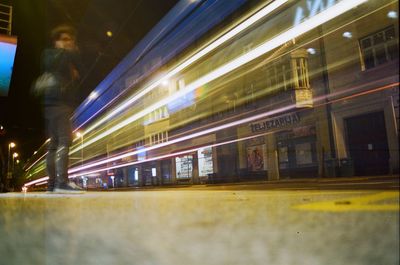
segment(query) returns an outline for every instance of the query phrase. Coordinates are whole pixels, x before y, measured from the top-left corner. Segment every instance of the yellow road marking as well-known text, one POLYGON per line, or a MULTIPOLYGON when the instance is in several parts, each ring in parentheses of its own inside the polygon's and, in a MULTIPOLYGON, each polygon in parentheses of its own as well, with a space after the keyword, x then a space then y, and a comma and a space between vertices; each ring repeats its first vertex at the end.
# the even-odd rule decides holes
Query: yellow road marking
POLYGON ((399 197, 399 192, 381 192, 375 194, 359 197, 354 197, 313 203, 305 204, 294 206, 294 208, 299 210, 318 211, 333 211, 337 212, 352 211, 399 211, 400 209, 398 201, 399 197), (398 200, 395 202, 390 201, 386 203, 381 203, 385 200, 398 200))

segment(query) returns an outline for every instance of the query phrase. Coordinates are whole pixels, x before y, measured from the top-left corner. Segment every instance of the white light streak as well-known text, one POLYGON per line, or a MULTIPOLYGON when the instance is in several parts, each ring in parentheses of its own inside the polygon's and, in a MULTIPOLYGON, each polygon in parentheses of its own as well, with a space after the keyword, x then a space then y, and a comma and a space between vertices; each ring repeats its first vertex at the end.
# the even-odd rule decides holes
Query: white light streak
POLYGON ((294 104, 278 109, 269 111, 261 114, 256 115, 243 119, 228 123, 215 127, 208 129, 195 133, 177 138, 175 139, 145 148, 144 148, 113 157, 95 162, 82 166, 74 168, 68 171, 68 173, 72 173, 80 171, 89 168, 125 158, 131 156, 135 155, 139 153, 145 152, 156 149, 173 144, 205 135, 218 131, 245 123, 246 123, 266 117, 274 115, 280 113, 284 111, 292 110, 296 108, 296 104, 294 104))
MULTIPOLYGON (((313 29, 340 15, 361 4, 368 0, 348 0, 346 1, 342 1, 316 15, 281 34, 267 41, 254 49, 209 73, 190 84, 178 92, 166 98, 131 116, 125 120, 84 143, 70 152, 73 153, 81 149, 90 145, 146 115, 155 110, 169 103, 222 76, 232 71, 257 58, 287 42, 313 29)), ((164 80, 163 78, 156 82, 159 82, 164 80)), ((127 100, 123 105, 127 104, 127 100)))
POLYGON ((240 33, 284 4, 289 0, 279 0, 273 2, 262 9, 239 25, 193 56, 187 60, 158 80, 146 87, 141 91, 123 103, 107 115, 91 126, 83 133, 84 135, 88 133, 102 124, 107 121, 115 115, 126 108, 134 102, 138 100, 146 94, 161 84, 164 84, 164 82, 168 82, 169 79, 184 69, 200 59, 224 43, 228 41, 240 33))
MULTIPOLYGON (((48 152, 47 152, 44 154, 36 160, 27 168, 24 170, 26 171, 30 170, 36 163, 41 162, 43 158, 47 155, 48 152)), ((42 163, 44 163, 43 161, 42 163)))
POLYGON ((94 92, 91 92, 88 98, 91 100, 93 100, 97 98, 98 97, 98 93, 96 91, 92 91, 94 92))
POLYGON ((42 181, 44 182, 35 183, 35 186, 39 186, 47 184, 47 181, 42 181))
POLYGON ((26 187, 30 186, 34 184, 46 181, 48 181, 49 177, 42 177, 42 178, 35 180, 29 182, 23 185, 26 187))
MULTIPOLYGON (((253 117, 251 117, 226 124, 202 131, 195 133, 163 143, 151 147, 145 148, 127 153, 114 157, 100 161, 81 167, 70 170, 69 173, 73 173, 82 170, 107 163, 146 151, 152 150, 179 142, 208 134, 231 127, 261 119, 270 116, 284 112, 295 110, 296 108, 295 104, 294 104, 278 109, 266 112, 253 117)), ((313 100, 315 107, 321 106, 328 103, 324 101, 328 99, 330 103, 345 99, 368 94, 395 87, 396 87, 400 84, 397 82, 385 86, 372 89, 373 90, 364 91, 365 86, 351 88, 347 90, 340 91, 327 95, 323 95, 318 97, 313 100), (342 96, 347 94, 350 92, 358 91, 360 90, 363 92, 357 92, 338 99, 329 100, 329 98, 342 96)), ((126 164, 124 164, 125 166, 161 159, 168 157, 190 152, 198 149, 184 150, 183 153, 176 153, 133 162, 126 164)), ((93 171, 79 174, 80 175, 103 171, 104 168, 98 171, 93 171)), ((240 138, 245 139, 259 136, 261 135, 253 135, 246 138, 240 138)), ((113 168, 122 167, 121 165, 110 167, 113 168)), ((216 144, 212 146, 217 146, 221 144, 216 144)), ((227 142, 221 143, 226 145, 227 142)), ((371 83, 373 86, 375 83, 371 83)), ((69 178, 75 177, 73 176, 69 178)))
MULTIPOLYGON (((210 148, 242 141, 258 137, 271 133, 272 132, 265 132, 267 133, 258 134, 242 138, 214 144, 202 146, 187 150, 177 152, 159 156, 151 158, 144 160, 132 162, 127 163, 108 167, 94 170, 72 175, 68 178, 75 178, 82 175, 88 175, 108 170, 124 167, 138 164, 151 161, 164 159, 166 158, 179 156, 199 151, 206 148, 210 148)), ((135 171, 135 177, 137 172, 138 171, 135 171)))
MULTIPOLYGON (((190 139, 234 126, 244 123, 246 123, 276 114, 290 110, 295 110, 296 106, 294 104, 286 107, 260 114, 255 117, 251 117, 213 128, 193 134, 148 148, 135 151, 120 155, 120 156, 96 162, 79 168, 74 168, 68 172, 71 173, 90 168, 99 165, 107 163, 142 152, 145 150, 150 150, 155 149, 182 141, 190 139)), ((143 160, 140 160, 123 164, 115 165, 108 167, 85 172, 69 176, 69 178, 73 178, 84 175, 92 174, 107 170, 148 162, 181 155, 197 151, 204 148, 214 147, 249 139, 257 137, 271 133, 275 133, 275 130, 263 133, 249 136, 238 139, 206 146, 198 147, 188 150, 172 153, 143 160)), ((356 90, 362 90, 362 92, 357 92, 357 93, 333 100, 329 100, 329 104, 336 101, 376 92, 386 89, 396 87, 400 84, 397 82, 380 87, 367 91, 363 91, 364 86, 351 88, 347 90, 339 91, 329 95, 322 95, 314 99, 314 104, 324 102, 321 104, 316 106, 316 107, 327 104, 326 100, 330 98, 344 95, 356 90)), ((375 85, 375 82, 368 84, 365 86, 375 85)))

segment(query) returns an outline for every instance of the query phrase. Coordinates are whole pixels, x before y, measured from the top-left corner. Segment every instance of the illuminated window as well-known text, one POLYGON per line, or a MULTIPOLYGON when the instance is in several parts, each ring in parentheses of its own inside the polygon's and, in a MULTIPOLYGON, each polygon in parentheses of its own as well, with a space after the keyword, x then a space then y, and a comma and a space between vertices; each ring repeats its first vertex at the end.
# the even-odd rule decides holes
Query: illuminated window
POLYGON ((254 101, 254 85, 255 84, 251 83, 247 85, 246 85, 244 90, 245 96, 245 106, 246 108, 250 108, 253 107, 254 101))
POLYGON ((139 148, 145 145, 145 141, 143 140, 141 140, 133 144, 134 149, 135 148, 139 148))
POLYGON ((270 91, 279 90, 287 90, 292 88, 291 75, 292 73, 289 59, 285 56, 284 58, 277 60, 272 63, 267 64, 269 65, 265 68, 266 76, 266 85, 267 89, 272 90, 270 91))
POLYGON ((295 89, 309 89, 310 87, 308 69, 308 63, 307 61, 308 53, 306 49, 300 49, 293 51, 291 54, 291 64, 293 80, 293 85, 295 89))
POLYGON ((176 166, 176 178, 179 179, 188 179, 192 177, 193 169, 193 156, 191 155, 185 155, 187 156, 177 157, 175 158, 176 166))
POLYGON ((150 145, 154 145, 160 143, 167 142, 168 140, 168 133, 167 131, 163 131, 163 132, 153 134, 149 137, 150 145))
POLYGON ((158 121, 162 119, 169 118, 169 114, 167 106, 163 106, 165 107, 162 107, 153 111, 147 115, 145 121, 145 125, 149 125, 150 124, 158 121))
POLYGON ((370 69, 377 66, 396 59, 398 58, 398 43, 394 27, 393 25, 378 32, 376 32, 359 40, 362 58, 362 70, 370 69))

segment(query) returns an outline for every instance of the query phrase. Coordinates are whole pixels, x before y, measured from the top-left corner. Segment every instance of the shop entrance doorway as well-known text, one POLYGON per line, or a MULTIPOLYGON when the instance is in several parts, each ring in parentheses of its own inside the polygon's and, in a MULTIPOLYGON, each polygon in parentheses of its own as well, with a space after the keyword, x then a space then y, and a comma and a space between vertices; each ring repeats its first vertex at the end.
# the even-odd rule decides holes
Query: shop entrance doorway
POLYGON ((316 147, 316 128, 313 126, 306 126, 294 128, 290 130, 278 133, 276 135, 280 174, 281 178, 312 178, 317 177, 318 171, 318 165, 316 147))
POLYGON ((378 175, 387 174, 389 171, 389 154, 386 130, 383 111, 361 115, 345 119, 348 146, 351 158, 353 159, 355 175, 359 176, 372 175, 378 175))

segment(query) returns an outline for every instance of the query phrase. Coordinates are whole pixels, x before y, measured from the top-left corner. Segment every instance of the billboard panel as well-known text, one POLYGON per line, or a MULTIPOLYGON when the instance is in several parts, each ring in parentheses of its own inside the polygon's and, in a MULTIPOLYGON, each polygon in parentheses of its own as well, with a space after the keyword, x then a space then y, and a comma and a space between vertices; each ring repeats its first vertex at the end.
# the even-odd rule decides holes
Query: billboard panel
POLYGON ((8 94, 13 68, 16 51, 17 45, 17 37, 13 36, 4 35, 0 34, 0 96, 7 96, 8 94))

